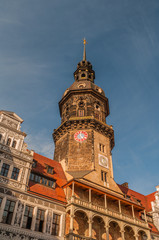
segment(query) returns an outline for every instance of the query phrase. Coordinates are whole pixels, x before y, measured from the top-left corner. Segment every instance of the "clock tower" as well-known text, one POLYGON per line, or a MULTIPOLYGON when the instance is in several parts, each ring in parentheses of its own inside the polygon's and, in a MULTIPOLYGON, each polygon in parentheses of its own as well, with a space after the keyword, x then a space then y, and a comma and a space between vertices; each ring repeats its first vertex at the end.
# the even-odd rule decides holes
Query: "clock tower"
POLYGON ((112 156, 111 152, 114 146, 114 132, 111 126, 106 123, 106 118, 109 114, 109 105, 108 100, 103 90, 94 83, 95 73, 90 62, 86 60, 86 41, 84 38, 84 46, 83 59, 77 64, 77 68, 74 74, 74 83, 65 91, 59 104, 61 119, 61 124, 58 128, 54 130, 53 135, 55 145, 54 160, 60 162, 66 174, 67 180, 76 179, 82 179, 85 181, 89 181, 114 190, 115 191, 120 192, 118 187, 113 178, 112 156))

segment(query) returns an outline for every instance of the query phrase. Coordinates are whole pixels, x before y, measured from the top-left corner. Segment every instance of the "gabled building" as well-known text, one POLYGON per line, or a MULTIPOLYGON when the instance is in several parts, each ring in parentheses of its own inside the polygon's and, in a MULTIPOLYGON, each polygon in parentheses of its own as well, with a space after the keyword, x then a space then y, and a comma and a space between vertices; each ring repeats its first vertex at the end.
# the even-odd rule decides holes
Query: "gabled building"
POLYGON ((106 118, 109 114, 109 102, 103 90, 94 83, 95 73, 90 62, 86 60, 85 39, 83 58, 78 64, 74 75, 75 82, 66 90, 59 103, 61 122, 60 126, 54 130, 53 135, 55 145, 54 160, 49 159, 34 152, 27 149, 26 143, 24 143, 25 133, 21 132, 20 127, 23 120, 13 112, 4 111, 0 111, 0 201, 1 205, 0 212, 0 235, 1 239, 28 240, 58 239, 75 240, 89 240, 93 239, 104 240, 159 240, 159 187, 155 193, 145 196, 130 189, 127 183, 120 185, 115 182, 113 173, 112 152, 114 145, 114 132, 112 126, 107 124, 106 118))
POLYGON ((0 238, 3 240, 11 240, 9 239, 19 240, 64 239, 65 221, 65 212, 66 200, 64 192, 61 186, 66 184, 66 179, 60 163, 59 163, 28 150, 24 139, 27 135, 21 131, 20 128, 23 121, 19 116, 12 112, 4 111, 0 111, 0 238))

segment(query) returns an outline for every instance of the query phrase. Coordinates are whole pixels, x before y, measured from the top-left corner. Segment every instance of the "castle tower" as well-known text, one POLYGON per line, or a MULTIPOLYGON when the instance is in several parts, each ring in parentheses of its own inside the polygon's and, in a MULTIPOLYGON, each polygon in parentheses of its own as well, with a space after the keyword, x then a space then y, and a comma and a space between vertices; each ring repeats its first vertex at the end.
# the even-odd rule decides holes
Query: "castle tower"
POLYGON ((86 60, 86 41, 84 38, 84 46, 83 59, 78 63, 76 71, 74 73, 74 83, 65 91, 59 104, 61 119, 61 125, 55 130, 53 134, 55 145, 54 159, 62 164, 68 180, 72 178, 84 178, 90 181, 95 182, 101 185, 115 190, 121 192, 113 179, 113 170, 111 152, 114 146, 114 132, 111 125, 110 127, 106 122, 106 118, 109 114, 109 105, 108 100, 103 90, 94 83, 95 73, 90 62, 86 60))

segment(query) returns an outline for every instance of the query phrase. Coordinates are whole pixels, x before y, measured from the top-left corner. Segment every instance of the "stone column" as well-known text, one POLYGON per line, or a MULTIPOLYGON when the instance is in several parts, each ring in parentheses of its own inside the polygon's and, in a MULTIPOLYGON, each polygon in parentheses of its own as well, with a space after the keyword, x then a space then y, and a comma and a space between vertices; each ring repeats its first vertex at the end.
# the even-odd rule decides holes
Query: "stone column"
POLYGON ((60 224, 59 235, 61 238, 64 234, 65 218, 65 214, 61 214, 60 219, 60 224))
POLYGON ((121 202, 122 201, 118 200, 119 206, 119 213, 121 214, 122 213, 121 208, 121 202))
POLYGON ((147 223, 147 218, 145 209, 144 208, 144 214, 145 220, 147 223))
POLYGON ((107 197, 105 193, 104 196, 105 209, 107 209, 107 197))
POLYGON ((74 208, 75 207, 71 206, 70 215, 70 232, 74 233, 73 232, 73 228, 74 216, 74 208))
POLYGON ((89 187, 89 203, 91 203, 91 189, 89 187))
POLYGON ((132 215, 134 219, 135 217, 134 210, 134 206, 132 204, 132 215))
POLYGON ((107 225, 105 226, 106 232, 106 240, 109 240, 109 226, 107 225))
POLYGON ((4 209, 5 207, 6 202, 7 198, 5 197, 4 197, 1 204, 0 211, 0 222, 2 222, 4 209))
POLYGON ((48 209, 47 209, 44 214, 44 221, 43 228, 42 232, 45 233, 46 231, 47 218, 48 214, 48 209))
POLYGON ((13 214, 12 218, 11 225, 15 225, 14 224, 15 217, 17 212, 18 204, 19 201, 16 201, 13 214))
POLYGON ((92 222, 93 224, 92 218, 89 218, 88 222, 89 226, 89 238, 92 238, 92 222))
POLYGON ((12 173, 13 169, 13 165, 10 165, 8 173, 8 176, 6 177, 11 178, 12 173))
POLYGON ((74 196, 74 189, 75 185, 73 181, 72 186, 72 197, 71 197, 73 200, 74 196))
POLYGON ((119 232, 121 232, 121 236, 122 240, 125 240, 125 237, 124 232, 126 231, 122 230, 119 232))
POLYGON ((139 237, 138 239, 139 235, 137 234, 138 233, 134 234, 135 240, 139 240, 139 237))
POLYGON ((33 210, 33 216, 32 220, 31 229, 33 232, 35 229, 36 220, 37 212, 38 208, 36 206, 33 210))

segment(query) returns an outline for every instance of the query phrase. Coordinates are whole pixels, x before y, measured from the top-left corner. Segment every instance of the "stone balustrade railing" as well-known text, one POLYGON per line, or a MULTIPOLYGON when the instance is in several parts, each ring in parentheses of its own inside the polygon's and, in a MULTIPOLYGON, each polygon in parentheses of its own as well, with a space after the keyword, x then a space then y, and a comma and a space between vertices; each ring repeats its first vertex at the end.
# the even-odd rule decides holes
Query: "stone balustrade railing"
POLYGON ((78 235, 73 233, 70 233, 66 235, 65 239, 68 240, 95 240, 95 239, 88 237, 78 235))
POLYGON ((89 209, 103 213, 111 217, 116 218, 123 221, 130 222, 130 223, 139 225, 143 227, 147 227, 147 223, 143 220, 136 218, 136 217, 134 218, 123 213, 118 212, 113 210, 107 209, 109 208, 105 208, 102 206, 100 206, 91 202, 89 202, 85 200, 80 199, 76 197, 72 197, 68 200, 68 204, 73 203, 74 203, 80 206, 85 207, 89 209))

